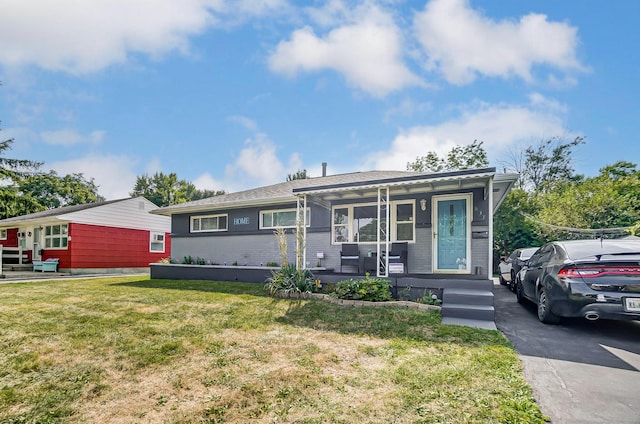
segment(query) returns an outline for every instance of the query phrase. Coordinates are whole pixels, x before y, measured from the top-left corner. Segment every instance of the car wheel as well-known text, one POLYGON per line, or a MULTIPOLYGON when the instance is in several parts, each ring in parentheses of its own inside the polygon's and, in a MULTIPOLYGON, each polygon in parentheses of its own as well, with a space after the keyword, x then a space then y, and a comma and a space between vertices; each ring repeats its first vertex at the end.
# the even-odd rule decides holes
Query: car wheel
POLYGON ((516 299, 518 303, 523 304, 524 304, 526 299, 525 299, 521 280, 517 279, 516 281, 515 288, 516 299))
POLYGON ((512 269, 511 274, 511 280, 509 284, 509 287, 512 292, 515 292, 516 274, 512 269))
POLYGON ((560 318, 551 311, 551 304, 546 289, 543 287, 540 291, 538 299, 538 305, 537 309, 538 319, 542 322, 548 324, 555 324, 559 322, 560 318))

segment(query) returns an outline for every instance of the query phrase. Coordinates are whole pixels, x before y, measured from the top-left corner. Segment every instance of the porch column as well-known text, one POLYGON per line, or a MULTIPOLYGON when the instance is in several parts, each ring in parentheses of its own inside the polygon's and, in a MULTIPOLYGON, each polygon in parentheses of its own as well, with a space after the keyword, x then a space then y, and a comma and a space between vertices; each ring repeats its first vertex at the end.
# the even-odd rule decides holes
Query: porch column
POLYGON ((307 207, 307 195, 297 195, 296 224, 296 265, 297 269, 301 270, 306 268, 306 243, 307 213, 306 215, 307 207))
POLYGON ((376 273, 377 277, 388 277, 388 269, 389 259, 388 257, 390 237, 390 218, 389 195, 389 187, 379 187, 378 190, 377 215, 377 244, 376 242, 377 260, 378 263, 376 273), (382 248, 384 248, 385 255, 383 259, 382 255, 382 248))
POLYGON ((493 273, 493 253, 494 248, 493 235, 493 218, 494 214, 493 199, 493 175, 489 179, 488 201, 489 219, 488 233, 489 245, 489 257, 487 269, 487 278, 491 280, 493 273))

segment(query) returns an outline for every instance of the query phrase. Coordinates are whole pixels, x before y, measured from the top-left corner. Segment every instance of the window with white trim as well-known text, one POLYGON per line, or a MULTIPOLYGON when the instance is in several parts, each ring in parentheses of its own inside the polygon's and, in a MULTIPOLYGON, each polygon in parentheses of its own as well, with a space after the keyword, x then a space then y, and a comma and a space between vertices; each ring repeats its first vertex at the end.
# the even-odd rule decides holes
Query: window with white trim
POLYGON ((336 207, 333 211, 333 218, 332 231, 333 235, 332 239, 335 243, 350 242, 349 219, 349 208, 340 207, 336 207))
POLYGON ((394 241, 414 241, 414 237, 415 227, 414 223, 415 209, 415 205, 414 201, 409 203, 396 203, 393 208, 392 222, 395 223, 395 228, 394 241))
POLYGON ((57 225, 49 225, 45 226, 44 230, 45 234, 44 233, 45 248, 50 249, 66 249, 68 246, 68 224, 59 224, 57 225))
MULTIPOLYGON (((260 211, 260 229, 292 228, 296 228, 297 209, 291 209, 260 211)), ((306 208, 306 226, 310 227, 310 209, 306 208)))
POLYGON ((7 231, 6 229, 2 229, 1 231, 0 229, 0 240, 6 240, 7 238, 7 231))
POLYGON ((150 252, 164 253, 165 249, 165 233, 156 233, 150 232, 150 252))
MULTIPOLYGON (((332 243, 373 243, 377 241, 378 216, 377 203, 368 203, 364 204, 344 205, 334 207, 332 213, 332 243)), ((390 230, 390 241, 394 242, 401 241, 415 242, 415 200, 390 202, 390 217, 391 221, 390 230)), ((383 217, 382 227, 384 227, 386 217, 383 217)))
POLYGON ((218 214, 220 215, 196 216, 192 216, 191 221, 190 232, 214 232, 227 231, 228 227, 228 214, 218 214))

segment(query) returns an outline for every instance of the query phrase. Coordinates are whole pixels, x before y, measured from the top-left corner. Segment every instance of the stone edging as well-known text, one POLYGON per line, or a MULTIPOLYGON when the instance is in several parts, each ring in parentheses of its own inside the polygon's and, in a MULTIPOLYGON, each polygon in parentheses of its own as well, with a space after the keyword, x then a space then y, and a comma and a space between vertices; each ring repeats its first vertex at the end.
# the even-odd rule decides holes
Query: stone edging
MULTIPOLYGON (((395 307, 422 310, 441 310, 440 306, 426 304, 408 301, 395 301, 377 302, 357 300, 340 299, 326 294, 316 293, 305 293, 299 298, 300 300, 309 299, 319 300, 334 304, 346 306, 359 307, 395 307)), ((296 298, 288 298, 292 300, 296 298)))

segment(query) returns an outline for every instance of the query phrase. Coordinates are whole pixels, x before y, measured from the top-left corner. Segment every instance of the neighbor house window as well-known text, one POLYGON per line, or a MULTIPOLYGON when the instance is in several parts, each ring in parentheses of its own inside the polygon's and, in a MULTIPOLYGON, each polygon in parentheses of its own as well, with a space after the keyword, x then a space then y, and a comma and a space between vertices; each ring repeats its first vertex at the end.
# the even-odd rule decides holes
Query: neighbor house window
POLYGON ((45 248, 67 248, 68 244, 68 224, 60 224, 58 225, 51 225, 45 226, 45 234, 44 238, 45 242, 45 248))
POLYGON ((7 238, 7 231, 6 229, 2 229, 1 231, 0 229, 0 240, 6 240, 7 238))
POLYGON ((228 218, 226 213, 220 215, 198 216, 191 217, 191 232, 212 232, 227 231, 228 218))
POLYGON ((165 233, 155 233, 151 232, 150 235, 150 252, 164 253, 165 249, 165 233))
MULTIPOLYGON (((282 209, 284 210, 262 211, 260 213, 260 228, 263 229, 288 228, 296 228, 296 221, 297 209, 282 209)), ((306 226, 310 226, 310 209, 306 208, 306 226)))
MULTIPOLYGON (((332 239, 334 243, 373 243, 377 241, 378 215, 378 208, 376 204, 358 204, 333 208, 332 233, 332 239)), ((390 241, 414 241, 415 225, 414 221, 415 209, 415 201, 399 201, 390 203, 391 210, 390 241)), ((385 216, 382 216, 381 227, 386 227, 385 216)), ((380 240, 385 239, 382 234, 380 240)))

